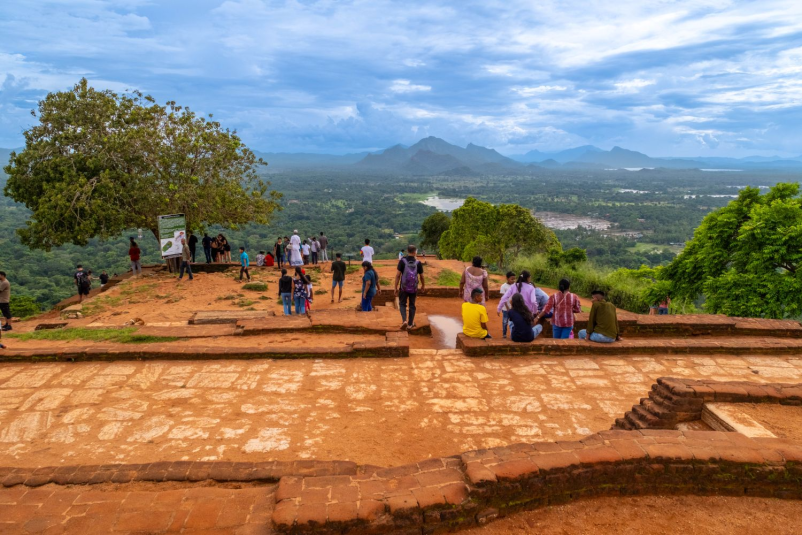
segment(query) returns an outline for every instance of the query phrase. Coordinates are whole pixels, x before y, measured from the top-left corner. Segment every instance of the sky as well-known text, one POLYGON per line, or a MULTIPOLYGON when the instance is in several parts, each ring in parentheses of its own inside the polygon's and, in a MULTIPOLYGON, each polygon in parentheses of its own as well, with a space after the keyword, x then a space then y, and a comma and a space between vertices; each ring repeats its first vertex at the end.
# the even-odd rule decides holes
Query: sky
POLYGON ((532 150, 553 151, 591 143, 607 150, 615 145, 657 156, 800 156, 802 144, 802 0, 443 0, 436 2, 369 0, 29 0, 0 2, 0 147, 21 147, 23 131, 35 121, 30 112, 48 92, 67 90, 85 76, 94 87, 119 91, 138 89, 163 102, 174 100, 237 130, 248 147, 267 152, 357 152, 379 149, 433 135, 463 146, 470 142, 514 155, 532 150))

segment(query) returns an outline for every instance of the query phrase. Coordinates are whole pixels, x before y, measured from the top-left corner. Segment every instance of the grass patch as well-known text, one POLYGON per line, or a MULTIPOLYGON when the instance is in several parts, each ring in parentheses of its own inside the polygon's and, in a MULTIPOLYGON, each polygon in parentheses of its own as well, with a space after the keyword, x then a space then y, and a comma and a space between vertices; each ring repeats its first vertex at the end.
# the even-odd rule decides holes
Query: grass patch
POLYGON ((319 289, 314 292, 315 295, 327 295, 329 292, 327 290, 323 289, 319 289))
POLYGON ((385 286, 389 287, 392 283, 393 282, 389 279, 385 278, 380 278, 379 281, 379 285, 381 286, 385 286))
POLYGON ((448 269, 443 269, 438 275, 436 283, 438 286, 457 287, 459 286, 461 278, 460 274, 452 270, 448 269))
POLYGON ((90 301, 82 303, 82 307, 81 314, 86 317, 100 314, 110 307, 115 307, 121 304, 122 300, 122 297, 98 296, 90 301))
POLYGON ((241 298, 236 301, 233 303, 237 306, 242 307, 249 307, 253 305, 254 303, 255 302, 248 299, 241 298))
POLYGON ((133 285, 125 288, 120 291, 120 294, 124 296, 128 296, 136 294, 148 293, 158 287, 158 283, 151 283, 149 284, 137 285, 135 286, 133 285))
POLYGON ((250 282, 243 285, 242 288, 246 290, 259 291, 268 291, 268 285, 263 282, 250 282))
POLYGON ((147 343, 170 342, 178 340, 178 338, 141 335, 136 334, 137 328, 133 327, 118 329, 103 329, 69 328, 35 331, 27 333, 18 333, 7 334, 6 337, 22 340, 73 341, 79 340, 84 341, 127 343, 147 343))
POLYGON ((361 270, 362 269, 360 264, 360 266, 347 266, 346 270, 346 274, 348 275, 353 274, 361 270))

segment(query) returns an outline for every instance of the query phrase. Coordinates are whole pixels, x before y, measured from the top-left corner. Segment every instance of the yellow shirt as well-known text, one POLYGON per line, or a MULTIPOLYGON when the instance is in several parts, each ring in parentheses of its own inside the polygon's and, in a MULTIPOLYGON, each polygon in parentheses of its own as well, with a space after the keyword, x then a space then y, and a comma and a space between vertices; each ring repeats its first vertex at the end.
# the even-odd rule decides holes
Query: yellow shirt
POLYGON ((488 334, 487 330, 483 329, 481 323, 487 324, 488 318, 486 307, 480 304, 464 302, 462 306, 463 332, 466 336, 477 338, 485 338, 488 334))

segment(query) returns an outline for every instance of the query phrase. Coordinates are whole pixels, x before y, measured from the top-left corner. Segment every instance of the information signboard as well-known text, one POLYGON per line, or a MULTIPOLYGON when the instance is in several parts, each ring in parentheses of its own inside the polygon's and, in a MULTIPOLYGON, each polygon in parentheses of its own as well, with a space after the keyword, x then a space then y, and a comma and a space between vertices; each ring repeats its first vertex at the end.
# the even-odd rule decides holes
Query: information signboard
POLYGON ((158 217, 158 228, 162 258, 173 258, 181 256, 182 246, 181 240, 186 237, 186 222, 184 214, 174 214, 170 215, 163 215, 158 217))

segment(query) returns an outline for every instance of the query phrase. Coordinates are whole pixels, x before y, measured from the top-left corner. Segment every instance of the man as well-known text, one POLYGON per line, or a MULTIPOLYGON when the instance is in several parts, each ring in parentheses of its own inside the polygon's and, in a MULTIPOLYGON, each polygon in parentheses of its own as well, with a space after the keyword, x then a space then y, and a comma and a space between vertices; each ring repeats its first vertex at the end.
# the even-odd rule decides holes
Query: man
POLYGON ((196 246, 199 239, 194 235, 193 231, 188 231, 189 236, 188 245, 189 245, 191 256, 191 262, 194 263, 196 262, 196 246))
POLYGON ((185 270, 188 274, 189 280, 192 281, 193 279, 193 274, 191 268, 191 253, 185 238, 181 240, 182 245, 181 260, 178 281, 182 280, 185 270))
POLYGON ((320 231, 320 237, 318 240, 320 252, 320 261, 325 262, 329 261, 327 254, 328 240, 324 233, 320 231))
POLYGON ((0 271, 0 311, 5 321, 4 325, 2 327, 2 331, 8 331, 12 330, 11 324, 10 299, 10 283, 7 279, 5 271, 0 271))
POLYGON ((302 257, 301 250, 301 240, 298 234, 298 229, 293 230, 293 234, 290 240, 290 262, 291 266, 295 267, 300 266, 304 264, 302 257))
MULTIPOLYGON (((401 329, 416 328, 414 321, 416 309, 416 301, 418 290, 418 279, 420 279, 420 293, 425 292, 425 280, 423 274, 423 265, 416 259, 417 249, 415 245, 409 245, 407 249, 407 256, 398 262, 394 285, 394 291, 395 295, 399 300, 399 306, 402 322, 401 329), (409 301, 409 316, 407 316, 407 301, 409 301)), ((366 240, 366 246, 370 243, 366 240)))
POLYGON ((106 271, 104 270, 99 277, 101 291, 108 282, 109 278, 109 277, 106 271))
POLYGON ((245 250, 244 246, 239 248, 240 254, 240 261, 241 267, 239 281, 243 281, 243 274, 247 276, 247 280, 250 281, 251 279, 248 271, 249 265, 249 257, 245 250))
POLYGON ((82 303, 84 295, 89 295, 89 291, 91 284, 87 277, 87 275, 84 271, 82 265, 77 265, 76 269, 78 269, 74 275, 74 282, 77 288, 78 294, 78 304, 82 303))
POLYGON ((311 263, 315 266, 318 262, 318 256, 319 244, 317 241, 316 237, 312 236, 311 239, 310 249, 311 251, 311 263))
POLYGON ((361 253, 363 257, 363 261, 372 262, 372 258, 375 253, 374 249, 370 245, 370 239, 365 239, 364 244, 366 245, 361 248, 361 253))
POLYGON ((579 331, 578 338, 600 343, 610 343, 621 340, 615 305, 606 301, 604 292, 600 290, 595 290, 591 293, 592 297, 592 304, 588 322, 588 327, 579 331))
POLYGON ((211 265, 212 261, 212 238, 208 237, 208 233, 204 233, 204 237, 202 240, 202 245, 206 258, 206 263, 211 265))
POLYGON ((342 260, 342 254, 337 252, 335 261, 331 263, 332 282, 331 293, 331 303, 334 303, 334 294, 335 286, 339 286, 339 292, 338 303, 342 303, 342 297, 343 287, 347 266, 342 260))
POLYGON ((135 238, 130 238, 130 245, 128 254, 130 258, 132 272, 132 276, 141 275, 142 271, 140 258, 141 256, 141 251, 134 239, 135 238))
POLYGON ((486 308, 483 304, 482 306, 483 292, 482 288, 478 287, 472 290, 471 295, 472 302, 463 302, 462 307, 463 331, 465 335, 473 338, 486 339, 492 338, 487 331, 488 316, 486 308))

